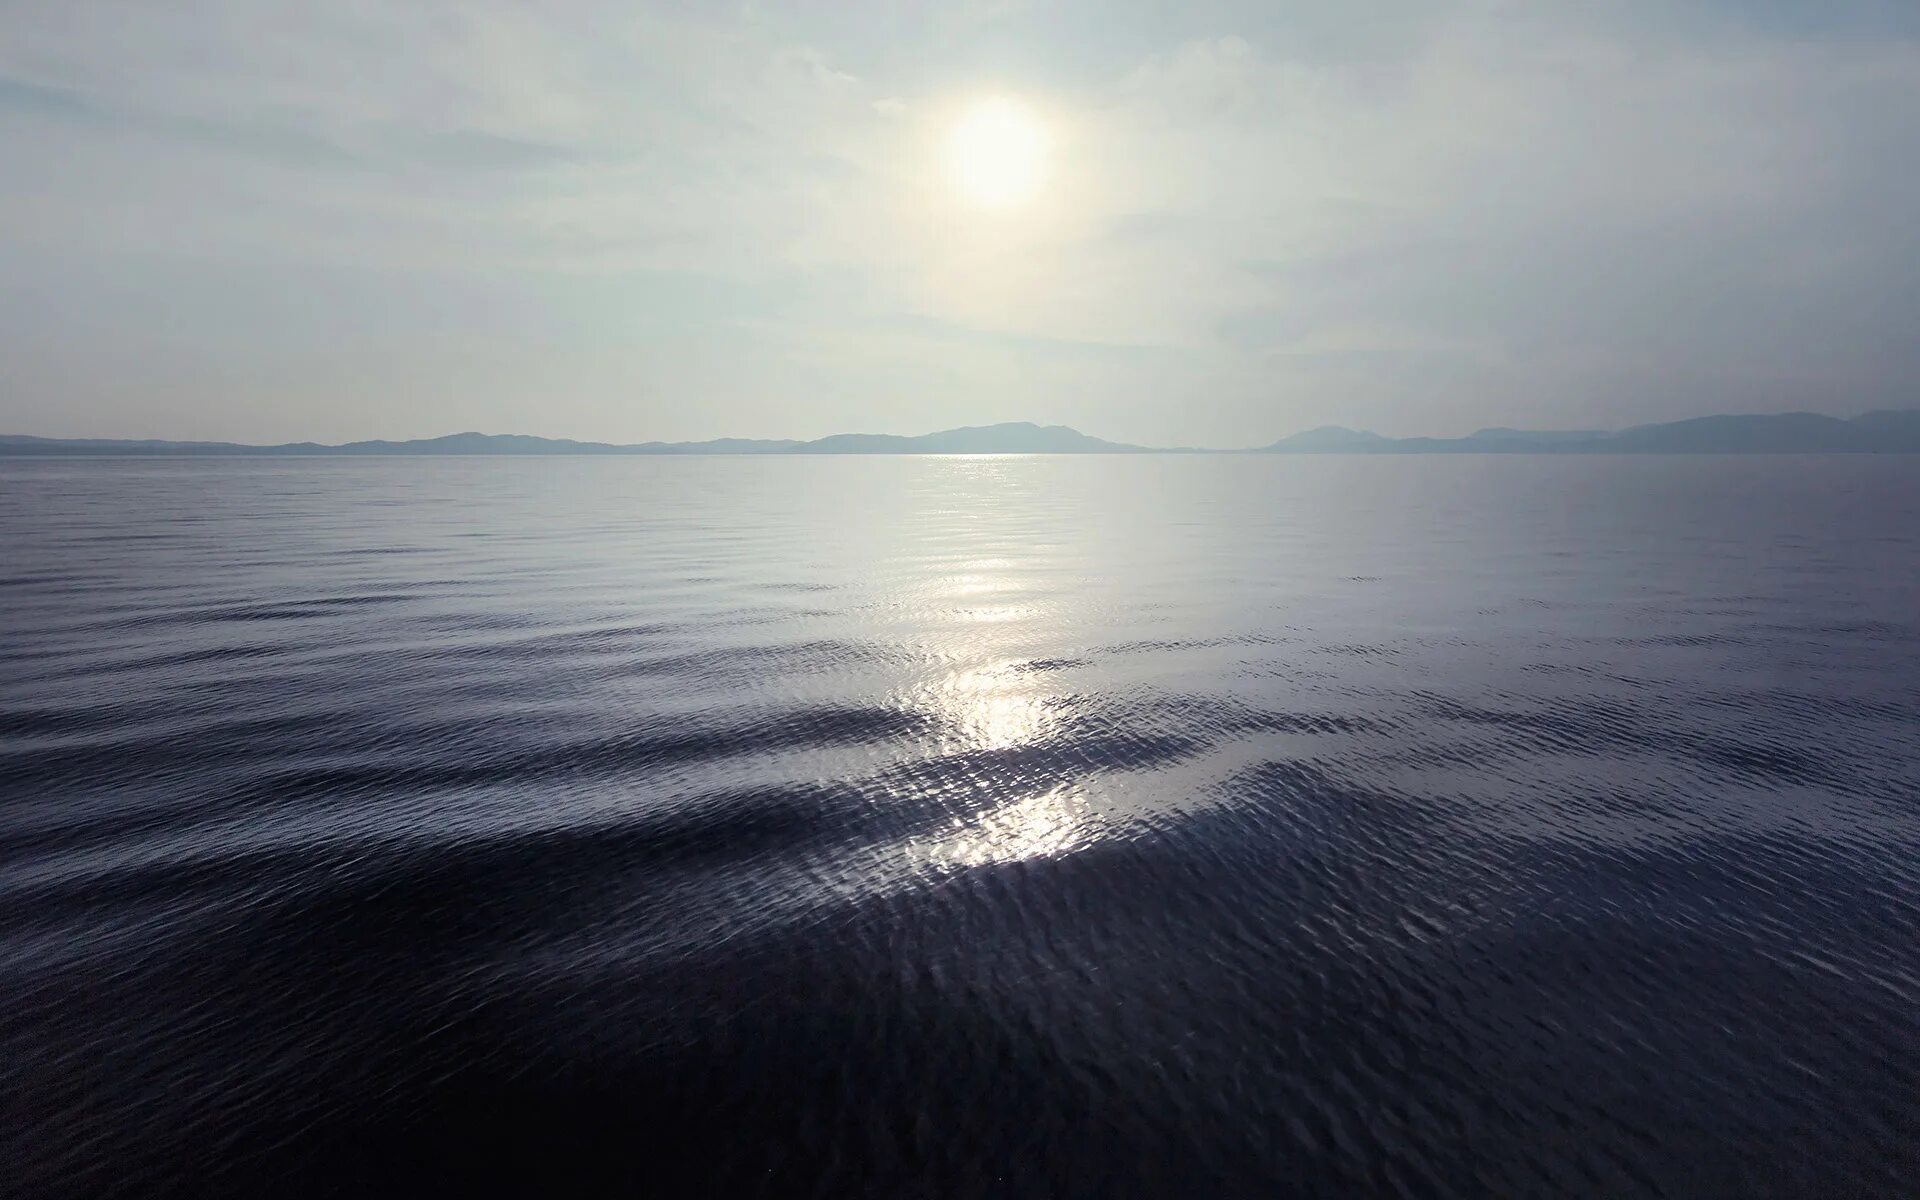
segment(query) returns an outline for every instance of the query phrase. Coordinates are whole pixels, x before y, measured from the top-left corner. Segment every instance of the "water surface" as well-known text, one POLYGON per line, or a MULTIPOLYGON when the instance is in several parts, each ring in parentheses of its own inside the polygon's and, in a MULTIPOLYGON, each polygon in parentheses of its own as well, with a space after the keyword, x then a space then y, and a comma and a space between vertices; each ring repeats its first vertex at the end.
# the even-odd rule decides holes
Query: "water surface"
POLYGON ((431 1194, 454 1190, 767 1196, 1576 1195, 1901 1195, 1911 1188, 1920 1106, 1920 464, 1899 458, 1164 457, 4 461, 0 470, 0 1153, 21 1196, 431 1194))

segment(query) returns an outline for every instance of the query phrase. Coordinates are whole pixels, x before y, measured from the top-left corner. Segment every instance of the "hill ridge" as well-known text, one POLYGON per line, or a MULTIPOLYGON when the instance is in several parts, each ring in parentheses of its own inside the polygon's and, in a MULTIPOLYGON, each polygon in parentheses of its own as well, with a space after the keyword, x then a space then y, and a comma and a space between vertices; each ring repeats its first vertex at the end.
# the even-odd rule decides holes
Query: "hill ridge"
POLYGON ((612 443, 469 431, 411 440, 371 439, 331 445, 307 441, 265 445, 196 440, 56 438, 0 434, 0 456, 261 456, 841 454, 1035 454, 1261 453, 1265 454, 1524 453, 1920 453, 1920 409, 1879 409, 1846 419, 1815 413, 1721 414, 1636 426, 1617 431, 1532 431, 1492 426, 1458 438, 1395 437, 1328 424, 1243 451, 1148 447, 1105 440, 1064 425, 1017 421, 957 427, 919 435, 842 433, 809 440, 730 437, 688 442, 612 443))

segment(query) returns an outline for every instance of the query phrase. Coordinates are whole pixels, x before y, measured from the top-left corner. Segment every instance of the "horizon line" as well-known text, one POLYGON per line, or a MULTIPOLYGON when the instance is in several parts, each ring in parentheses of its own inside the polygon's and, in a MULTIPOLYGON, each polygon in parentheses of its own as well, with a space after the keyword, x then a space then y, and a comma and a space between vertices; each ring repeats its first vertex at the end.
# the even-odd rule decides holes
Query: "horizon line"
MULTIPOLYGON (((1130 453, 1255 453, 1304 439, 1354 438, 1353 446, 1409 443, 1456 444, 1481 439, 1522 438, 1602 439, 1636 432, 1719 421, 1784 421, 1806 417, 1840 426, 1856 426, 1867 418, 1912 416, 1920 421, 1920 408, 1900 409, 1884 408, 1846 417, 1806 410, 1771 413, 1721 413, 1608 429, 1534 430, 1511 426, 1484 426, 1464 435, 1384 435, 1370 430, 1327 424, 1300 430, 1263 444, 1243 447, 1151 446, 1111 441, 1066 425, 1019 420, 956 426, 919 434, 839 432, 813 438, 763 437, 736 434, 697 439, 618 442, 527 433, 488 433, 473 429, 411 438, 375 437, 328 443, 311 439, 277 442, 248 442, 203 438, 63 436, 16 433, 0 433, 0 445, 24 449, 29 445, 118 447, 124 452, 161 448, 314 453, 369 447, 427 446, 465 439, 483 439, 489 442, 536 442, 606 451, 698 453, 694 448, 732 444, 759 447, 763 453, 780 453, 782 448, 816 447, 823 443, 911 443, 968 435, 1027 432, 1072 438, 1130 453)), ((1093 448, 1084 445, 1070 452, 1083 453, 1093 448)), ((870 447, 853 453, 885 452, 870 447)))

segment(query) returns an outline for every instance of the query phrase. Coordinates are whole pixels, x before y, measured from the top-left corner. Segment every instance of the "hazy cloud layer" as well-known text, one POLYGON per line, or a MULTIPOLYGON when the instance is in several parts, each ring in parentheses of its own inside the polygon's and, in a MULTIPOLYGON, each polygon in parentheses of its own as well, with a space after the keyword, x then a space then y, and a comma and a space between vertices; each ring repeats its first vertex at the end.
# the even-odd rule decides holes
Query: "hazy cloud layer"
POLYGON ((264 3, 242 0, 81 5, 33 0, 0 9, 0 428, 44 434, 342 440, 476 428, 619 440, 890 431, 1029 417, 1139 442, 1248 444, 1329 420, 1397 433, 1460 432, 1480 425, 1609 426, 1715 411, 1920 405, 1920 31, 1908 5, 1206 4, 749 5, 264 3), (986 216, 956 201, 935 162, 940 130, 970 97, 1016 95, 1045 115, 1056 151, 1041 201, 1016 213, 986 216))

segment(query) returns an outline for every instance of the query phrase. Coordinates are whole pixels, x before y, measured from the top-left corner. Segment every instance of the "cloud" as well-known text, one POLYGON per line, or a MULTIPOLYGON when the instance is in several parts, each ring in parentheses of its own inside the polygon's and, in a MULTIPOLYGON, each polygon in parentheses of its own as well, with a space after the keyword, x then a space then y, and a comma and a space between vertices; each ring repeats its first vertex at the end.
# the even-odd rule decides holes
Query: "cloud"
MULTIPOLYGON (((468 382, 586 437, 821 432, 864 413, 863 428, 1074 412, 1106 434, 1143 440, 1249 442, 1328 420, 1414 433, 1496 423, 1609 425, 1729 407, 1869 407, 1912 379, 1920 198, 1920 40, 1896 18, 1855 4, 1816 28, 1753 10, 1473 2, 1312 11, 1217 2, 1174 10, 992 4, 961 12, 604 4, 263 5, 237 0, 77 5, 26 0, 0 11, 0 152, 25 167, 0 182, 0 247, 29 273, 5 293, 0 351, 21 365, 0 424, 29 424, 69 410, 62 391, 98 397, 98 432, 126 432, 161 364, 207 394, 204 432, 243 412, 276 435, 354 434, 321 419, 390 420, 377 406, 249 405, 233 389, 316 396, 290 373, 342 355, 367 394, 419 381, 438 358, 407 362, 407 332, 457 339, 442 313, 488 311, 471 335, 517 363, 468 382), (1012 90, 1047 115, 1059 153, 1043 203, 1006 219, 981 220, 947 195, 934 148, 959 103, 1012 90), (308 342, 294 313, 236 346, 216 280, 327 278, 350 305, 383 293, 392 339, 308 342), (163 328, 113 296, 118 272, 183 298, 163 328), (565 382, 567 405, 529 399, 543 377, 565 382), (918 360, 933 399, 900 403, 918 360), (72 349, 86 336, 122 351, 90 357, 72 349)), ((468 425, 452 396, 399 433, 468 425)))
POLYGON ((1456 25, 1390 74, 1288 62, 1231 40, 1195 43, 1151 62, 1125 81, 1127 158, 1154 164, 1141 189, 1152 209, 1131 219, 1183 231, 1165 240, 1216 265, 1209 297, 1236 294, 1251 267, 1262 282, 1257 303, 1216 315, 1212 329, 1230 350, 1266 354, 1275 371, 1324 390, 1310 347, 1324 343, 1350 398, 1355 361, 1377 349, 1381 368, 1363 403, 1371 414, 1457 406, 1462 396, 1443 385, 1413 387, 1395 365, 1416 344, 1424 358, 1452 355, 1475 376, 1476 396, 1522 418, 1530 405, 1563 403, 1583 417, 1668 415, 1647 406, 1819 404, 1838 391, 1876 402, 1916 365, 1910 352, 1892 355, 1889 322, 1912 318, 1914 232, 1904 214, 1920 201, 1913 174, 1898 165, 1920 142, 1920 54, 1913 43, 1732 38, 1674 43, 1571 21, 1518 30, 1494 21, 1456 25))

